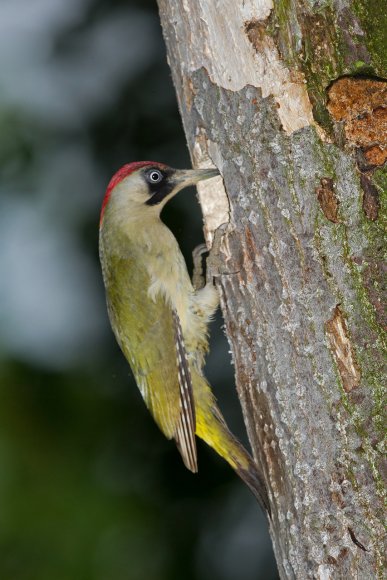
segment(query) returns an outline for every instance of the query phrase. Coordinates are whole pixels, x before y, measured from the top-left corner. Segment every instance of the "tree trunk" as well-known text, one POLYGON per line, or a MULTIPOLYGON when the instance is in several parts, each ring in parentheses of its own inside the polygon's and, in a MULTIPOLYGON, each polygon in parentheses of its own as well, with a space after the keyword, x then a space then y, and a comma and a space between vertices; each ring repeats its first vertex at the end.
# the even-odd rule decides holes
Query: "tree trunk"
POLYGON ((382 245, 384 164, 386 157, 386 117, 387 83, 383 81, 383 35, 387 28, 383 8, 361 0, 354 2, 311 2, 272 0, 219 1, 158 0, 168 55, 190 151, 195 165, 216 165, 224 177, 213 184, 201 183, 199 191, 208 242, 222 222, 218 282, 226 328, 234 358, 237 387, 253 452, 263 468, 274 513, 270 530, 281 578, 353 579, 381 578, 384 555, 382 453, 384 435, 382 369, 384 315, 382 297, 383 254, 382 245))

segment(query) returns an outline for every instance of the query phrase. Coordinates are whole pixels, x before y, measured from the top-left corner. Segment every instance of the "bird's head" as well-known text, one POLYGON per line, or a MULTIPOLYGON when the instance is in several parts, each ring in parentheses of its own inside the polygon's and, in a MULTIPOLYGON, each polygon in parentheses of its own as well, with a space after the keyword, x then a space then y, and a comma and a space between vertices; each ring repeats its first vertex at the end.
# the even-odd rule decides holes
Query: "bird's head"
POLYGON ((143 219, 147 216, 158 216, 164 205, 178 192, 188 186, 193 185, 200 181, 219 175, 218 169, 177 170, 161 163, 149 161, 134 162, 125 165, 115 173, 108 184, 102 206, 100 222, 102 225, 106 212, 120 213, 130 219, 143 219))

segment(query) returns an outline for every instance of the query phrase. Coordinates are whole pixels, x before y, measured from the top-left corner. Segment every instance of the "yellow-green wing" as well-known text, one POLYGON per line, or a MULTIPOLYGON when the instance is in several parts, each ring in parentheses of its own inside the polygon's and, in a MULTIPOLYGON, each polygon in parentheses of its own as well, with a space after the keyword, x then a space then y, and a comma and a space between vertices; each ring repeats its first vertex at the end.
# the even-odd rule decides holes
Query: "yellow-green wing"
POLYGON ((130 364, 138 386, 146 404, 160 428, 168 438, 175 438, 186 466, 193 471, 197 470, 195 434, 195 418, 192 385, 179 319, 177 315, 159 294, 154 301, 147 295, 150 282, 149 275, 138 259, 110 257, 109 263, 105 264, 104 273, 109 315, 114 332, 122 350, 130 364))

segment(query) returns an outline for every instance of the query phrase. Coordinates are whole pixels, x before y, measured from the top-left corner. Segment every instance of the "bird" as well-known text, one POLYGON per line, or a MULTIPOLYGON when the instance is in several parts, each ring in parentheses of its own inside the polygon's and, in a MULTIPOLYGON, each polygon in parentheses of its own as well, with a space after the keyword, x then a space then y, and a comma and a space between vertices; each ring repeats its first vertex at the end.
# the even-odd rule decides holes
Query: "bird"
POLYGON ((270 514, 270 505, 262 473, 250 455, 228 428, 203 371, 208 345, 208 326, 219 304, 218 292, 210 275, 205 280, 200 271, 201 255, 206 248, 203 244, 194 253, 195 271, 191 282, 184 258, 173 234, 160 218, 160 213, 168 201, 184 188, 219 175, 218 169, 200 169, 178 170, 158 162, 140 161, 126 164, 115 173, 108 184, 101 207, 99 234, 99 252, 106 297, 108 314, 114 335, 132 370, 136 382, 146 405, 160 429, 168 439, 174 439, 186 467, 192 472, 198 472, 196 435, 225 459, 251 490, 266 514, 270 514))

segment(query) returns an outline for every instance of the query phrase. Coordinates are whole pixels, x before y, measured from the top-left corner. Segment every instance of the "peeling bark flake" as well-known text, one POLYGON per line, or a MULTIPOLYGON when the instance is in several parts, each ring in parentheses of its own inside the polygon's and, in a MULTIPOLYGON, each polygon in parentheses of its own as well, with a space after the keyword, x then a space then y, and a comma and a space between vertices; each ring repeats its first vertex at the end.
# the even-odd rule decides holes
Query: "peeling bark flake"
POLYGON ((324 214, 327 219, 334 223, 339 223, 338 212, 339 202, 336 196, 334 189, 334 184, 333 179, 329 178, 321 178, 320 183, 322 184, 316 190, 318 200, 320 204, 322 210, 324 214))
POLYGON ((387 160, 387 148, 382 148, 377 145, 374 145, 364 151, 364 156, 368 163, 368 166, 371 167, 382 166, 387 160))
POLYGON ((362 174, 360 177, 361 186, 363 190, 363 209, 366 216, 370 220, 374 221, 378 218, 379 208, 380 208, 379 193, 377 189, 370 179, 366 175, 362 174))
POLYGON ((359 386, 361 375, 349 337, 346 323, 338 305, 336 307, 333 316, 330 320, 326 322, 326 330, 329 340, 332 352, 335 359, 340 374, 344 389, 347 393, 359 386))
POLYGON ((345 77, 339 79, 332 84, 328 90, 328 99, 327 108, 334 121, 343 123, 346 138, 351 144, 361 147, 365 150, 365 156, 370 164, 381 165, 386 161, 387 135, 387 82, 383 80, 345 77))
MULTIPOLYGON (((272 0, 265 0, 237 3, 233 0, 223 0, 221 11, 217 2, 202 0, 195 2, 170 2, 159 0, 160 12, 164 30, 168 28, 167 17, 173 25, 175 37, 187 40, 178 44, 179 59, 184 77, 191 77, 194 71, 205 68, 212 83, 230 91, 239 91, 248 85, 261 89, 264 98, 272 95, 278 107, 278 114, 284 130, 288 135, 307 126, 315 125, 312 108, 303 75, 299 74, 294 78, 280 56, 272 38, 261 27, 262 37, 258 50, 257 43, 253 44, 246 33, 245 22, 262 22, 268 19, 273 7, 272 0), (230 46, 238 49, 230 51, 230 46)), ((189 103, 192 96, 188 92, 184 99, 189 103)))

